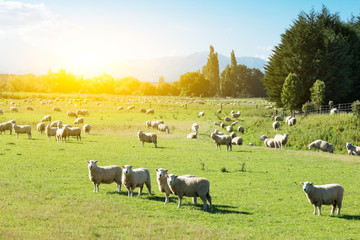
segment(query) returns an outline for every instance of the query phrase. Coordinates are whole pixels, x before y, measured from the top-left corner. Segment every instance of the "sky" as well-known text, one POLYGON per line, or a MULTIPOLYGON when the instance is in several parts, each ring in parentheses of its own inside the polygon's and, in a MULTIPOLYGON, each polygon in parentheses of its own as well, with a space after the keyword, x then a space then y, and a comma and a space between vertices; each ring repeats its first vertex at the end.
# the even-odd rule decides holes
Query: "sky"
POLYGON ((280 43, 280 35, 288 29, 301 11, 309 12, 312 8, 319 12, 324 4, 333 13, 338 13, 341 19, 345 21, 350 19, 352 15, 360 16, 360 2, 356 0, 329 0, 325 1, 309 0, 270 0, 236 1, 224 0, 220 1, 204 0, 159 1, 145 0, 34 0, 23 1, 17 0, 10 1, 0 0, 0 73, 26 71, 30 68, 49 69, 65 68, 80 73, 98 65, 126 59, 150 59, 168 56, 183 56, 202 51, 209 51, 209 46, 213 45, 216 52, 229 56, 233 49, 237 57, 248 56, 261 58, 267 60, 273 48, 280 43))

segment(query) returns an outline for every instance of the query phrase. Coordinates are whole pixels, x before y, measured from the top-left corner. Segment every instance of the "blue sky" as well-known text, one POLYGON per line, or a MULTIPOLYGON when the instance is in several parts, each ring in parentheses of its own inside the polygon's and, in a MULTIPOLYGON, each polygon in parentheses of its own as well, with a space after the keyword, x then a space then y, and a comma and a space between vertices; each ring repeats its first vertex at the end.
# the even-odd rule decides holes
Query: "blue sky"
POLYGON ((7 56, 13 56, 5 62, 0 62, 0 68, 5 65, 5 69, 13 69, 15 64, 20 68, 34 59, 40 63, 55 68, 59 66, 70 67, 76 71, 86 71, 86 67, 92 67, 98 64, 132 58, 148 59, 166 56, 179 55, 186 55, 201 51, 208 51, 210 43, 220 53, 229 56, 232 49, 237 56, 251 56, 266 59, 271 53, 271 49, 280 42, 280 36, 292 23, 301 11, 309 12, 313 8, 319 12, 323 4, 333 13, 338 12, 342 20, 348 20, 352 14, 356 16, 360 15, 360 1, 350 0, 337 1, 333 0, 324 1, 306 0, 299 1, 285 0, 224 1, 184 0, 180 1, 120 0, 85 1, 81 0, 50 0, 8 1, 0 0, 0 51, 7 56))

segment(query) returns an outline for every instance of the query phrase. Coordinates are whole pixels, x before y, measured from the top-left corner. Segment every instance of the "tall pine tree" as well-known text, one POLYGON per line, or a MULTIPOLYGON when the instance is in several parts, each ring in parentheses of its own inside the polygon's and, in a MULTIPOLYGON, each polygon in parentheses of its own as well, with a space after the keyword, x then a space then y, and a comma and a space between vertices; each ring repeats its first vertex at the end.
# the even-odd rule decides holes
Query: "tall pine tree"
POLYGON ((206 65, 203 66, 202 71, 203 76, 204 74, 205 79, 209 81, 210 85, 209 92, 209 96, 213 96, 220 95, 220 83, 219 68, 218 53, 214 51, 214 47, 210 44, 210 51, 206 65))

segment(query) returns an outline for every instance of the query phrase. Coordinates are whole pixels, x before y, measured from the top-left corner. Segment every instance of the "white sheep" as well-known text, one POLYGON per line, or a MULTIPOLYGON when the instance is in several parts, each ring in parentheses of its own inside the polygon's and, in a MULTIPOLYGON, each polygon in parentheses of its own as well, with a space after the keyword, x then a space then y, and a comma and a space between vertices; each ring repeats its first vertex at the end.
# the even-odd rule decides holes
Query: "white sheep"
POLYGON ((53 107, 53 111, 57 112, 61 112, 61 109, 58 107, 53 107))
POLYGON ((50 115, 46 115, 46 117, 45 115, 41 121, 42 122, 51 122, 52 117, 50 115))
POLYGON ((151 190, 151 183, 150 174, 148 170, 149 169, 143 168, 132 169, 132 166, 126 165, 122 166, 123 170, 122 180, 124 185, 128 191, 128 197, 133 197, 133 190, 137 187, 139 187, 139 191, 138 195, 140 196, 141 195, 143 188, 144 183, 149 191, 149 195, 152 195, 151 190))
POLYGON ((89 177, 90 181, 92 181, 94 186, 94 192, 99 192, 99 185, 102 183, 109 184, 115 182, 117 186, 117 192, 121 191, 122 178, 121 180, 122 174, 122 170, 120 166, 115 165, 100 167, 97 164, 98 161, 91 160, 86 162, 88 163, 89 177))
POLYGON ((157 129, 159 124, 164 124, 164 121, 162 120, 159 120, 155 121, 151 121, 151 127, 157 129))
POLYGON ((242 134, 244 134, 244 127, 243 126, 239 126, 237 129, 238 132, 242 134))
POLYGON ((264 141, 264 145, 267 147, 273 148, 277 148, 278 147, 274 139, 269 138, 265 135, 262 135, 260 138, 260 140, 264 141))
POLYGON ((254 146, 254 144, 253 143, 249 143, 248 146, 254 146))
POLYGON ((83 130, 85 134, 89 134, 91 129, 91 125, 87 124, 83 125, 83 130))
POLYGON ((217 149, 221 150, 220 144, 221 145, 226 145, 227 147, 227 151, 228 151, 230 147, 230 151, 232 151, 232 145, 231 140, 232 140, 231 136, 227 135, 223 135, 221 136, 214 134, 216 133, 211 133, 210 137, 212 138, 217 147, 217 149))
POLYGON ((60 120, 55 120, 57 121, 53 121, 50 125, 52 127, 57 127, 60 122, 62 125, 62 121, 60 120))
POLYGON ((274 129, 274 131, 275 131, 279 129, 280 125, 281 124, 277 121, 275 121, 275 123, 274 121, 272 125, 274 129))
POLYGON ((78 116, 75 112, 69 111, 67 113, 68 118, 69 117, 73 117, 78 118, 78 116))
POLYGON ((231 132, 230 135, 232 139, 236 137, 236 133, 235 132, 231 132))
POLYGON ((217 130, 216 128, 213 133, 217 135, 224 135, 224 133, 223 132, 219 132, 218 128, 217 130))
POLYGON ((201 111, 200 113, 199 111, 199 117, 204 117, 205 111, 201 111))
POLYGON ((140 113, 146 113, 146 109, 142 108, 139 109, 140 113))
POLYGON ((231 118, 227 117, 225 117, 224 120, 226 122, 231 122, 232 121, 231 118))
POLYGON ((334 115, 338 113, 338 109, 336 108, 332 108, 330 111, 330 115, 334 115))
POLYGON ((240 117, 241 113, 239 110, 237 113, 233 113, 235 112, 231 113, 232 117, 238 119, 240 117))
POLYGON ((154 109, 148 109, 146 112, 146 114, 154 114, 154 109))
POLYGON ((219 114, 221 114, 222 110, 223 109, 218 109, 216 113, 219 114))
POLYGON ((66 143, 66 139, 67 133, 65 129, 66 128, 59 128, 61 129, 57 129, 56 132, 56 137, 57 141, 63 142, 62 141, 64 140, 66 143))
POLYGON ((285 119, 285 123, 289 123, 287 122, 293 117, 291 116, 287 116, 285 119))
POLYGON ((232 144, 235 145, 242 145, 243 143, 243 139, 240 137, 234 137, 232 140, 232 144))
POLYGON ((234 126, 240 122, 238 121, 233 121, 235 122, 231 123, 231 126, 234 126))
POLYGON ((225 128, 226 127, 225 123, 220 123, 220 125, 219 125, 221 128, 225 128))
POLYGON ((346 145, 347 150, 349 155, 355 155, 359 156, 360 154, 360 147, 358 147, 351 144, 353 143, 347 142, 346 145))
POLYGON ((41 135, 44 131, 45 132, 46 125, 44 124, 46 123, 40 122, 42 123, 38 123, 37 126, 37 131, 41 133, 41 135))
POLYGON ((169 134, 170 132, 169 127, 167 125, 163 124, 159 124, 158 126, 158 130, 161 131, 165 132, 169 134))
POLYGON ((26 110, 27 109, 29 111, 34 111, 34 108, 30 106, 27 106, 26 110))
POLYGON ((274 138, 276 146, 280 148, 281 150, 281 148, 285 148, 286 143, 288 142, 288 138, 289 134, 285 133, 287 134, 282 135, 280 134, 276 134, 274 138))
POLYGON ((31 126, 29 125, 17 125, 15 124, 17 123, 13 124, 13 128, 15 133, 17 134, 17 138, 19 138, 19 134, 25 134, 25 133, 27 134, 29 139, 31 139, 31 126))
POLYGON ((84 109, 80 109, 82 110, 76 110, 76 114, 80 116, 89 116, 89 114, 88 110, 84 109))
POLYGON ((311 148, 316 148, 317 150, 318 152, 319 150, 319 149, 324 152, 334 153, 333 152, 333 145, 325 141, 321 140, 317 140, 309 144, 309 150, 313 149, 311 148))
POLYGON ((17 107, 10 107, 10 111, 13 112, 18 112, 18 111, 17 107))
POLYGON ((187 138, 192 139, 196 139, 197 137, 197 133, 191 133, 187 135, 187 138))
POLYGON ((66 127, 64 128, 63 128, 65 132, 65 136, 68 138, 68 142, 70 136, 77 137, 78 142, 80 140, 81 142, 81 128, 77 127, 66 127))
POLYGON ((7 122, 1 123, 0 125, 0 129, 1 135, 3 131, 4 133, 5 135, 5 131, 8 130, 9 130, 9 135, 13 134, 12 133, 13 123, 9 121, 7 122))
POLYGON ((146 122, 146 128, 150 128, 151 126, 151 121, 149 120, 147 121, 146 122))
POLYGON ((215 127, 216 126, 220 126, 220 123, 216 122, 214 122, 215 127))
POLYGON ((157 147, 157 135, 153 133, 145 133, 140 130, 138 130, 137 136, 138 134, 138 138, 142 143, 142 147, 144 147, 144 142, 151 143, 151 142, 154 143, 156 149, 157 147))
POLYGON ((77 118, 74 122, 73 124, 83 124, 84 122, 84 118, 80 117, 81 118, 77 118))
POLYGON ((55 137, 55 141, 56 139, 56 132, 58 128, 56 127, 52 127, 49 125, 47 125, 45 129, 45 133, 48 138, 49 141, 52 135, 53 136, 55 137))
POLYGON ((324 205, 332 205, 331 214, 334 214, 336 207, 338 207, 337 214, 339 215, 340 213, 344 191, 344 189, 341 185, 337 184, 317 185, 313 185, 313 183, 311 182, 302 182, 299 184, 303 185, 303 190, 305 193, 307 197, 309 202, 314 205, 314 215, 316 215, 316 208, 318 208, 318 216, 322 215, 321 214, 321 206, 324 205))
POLYGON ((283 121, 283 119, 281 115, 278 115, 274 117, 274 121, 279 121, 277 122, 282 121, 283 121))
POLYGON ((197 134, 198 133, 199 125, 196 123, 195 122, 192 126, 192 128, 193 132, 197 134))
POLYGON ((120 106, 116 109, 119 110, 123 110, 123 106, 120 106))
POLYGON ((227 126, 226 129, 228 133, 229 131, 229 133, 233 132, 233 130, 232 126, 227 126))
POLYGON ((129 111, 136 108, 134 107, 136 106, 129 106, 128 108, 127 106, 127 111, 129 111))
POLYGON ((182 204, 182 199, 184 196, 189 197, 200 197, 204 203, 203 206, 204 211, 208 210, 207 209, 207 202, 209 202, 209 210, 212 206, 212 202, 211 197, 209 193, 210 182, 206 178, 194 177, 186 177, 169 174, 171 175, 166 175, 168 184, 172 193, 178 196, 179 201, 178 208, 180 208, 182 204))

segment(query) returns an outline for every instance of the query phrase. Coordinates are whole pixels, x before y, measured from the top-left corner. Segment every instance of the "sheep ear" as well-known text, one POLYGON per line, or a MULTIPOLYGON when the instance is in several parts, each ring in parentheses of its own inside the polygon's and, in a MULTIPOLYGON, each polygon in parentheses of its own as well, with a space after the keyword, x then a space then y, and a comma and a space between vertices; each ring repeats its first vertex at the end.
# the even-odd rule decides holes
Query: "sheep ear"
POLYGON ((96 164, 98 161, 95 161, 96 164))
POLYGON ((87 161, 88 164, 91 164, 89 163, 91 162, 87 161))
POLYGON ((310 182, 310 185, 313 185, 313 182, 310 182))
POLYGON ((157 168, 156 171, 159 171, 157 168))
POLYGON ((131 164, 130 168, 134 167, 132 166, 131 164))
POLYGON ((122 165, 122 168, 124 168, 124 165, 122 165))
POLYGON ((169 175, 167 174, 164 176, 167 178, 169 178, 169 175))
POLYGON ((167 174, 168 170, 168 169, 166 169, 165 171, 167 174))
POLYGON ((300 182, 301 185, 304 185, 304 182, 300 182))

